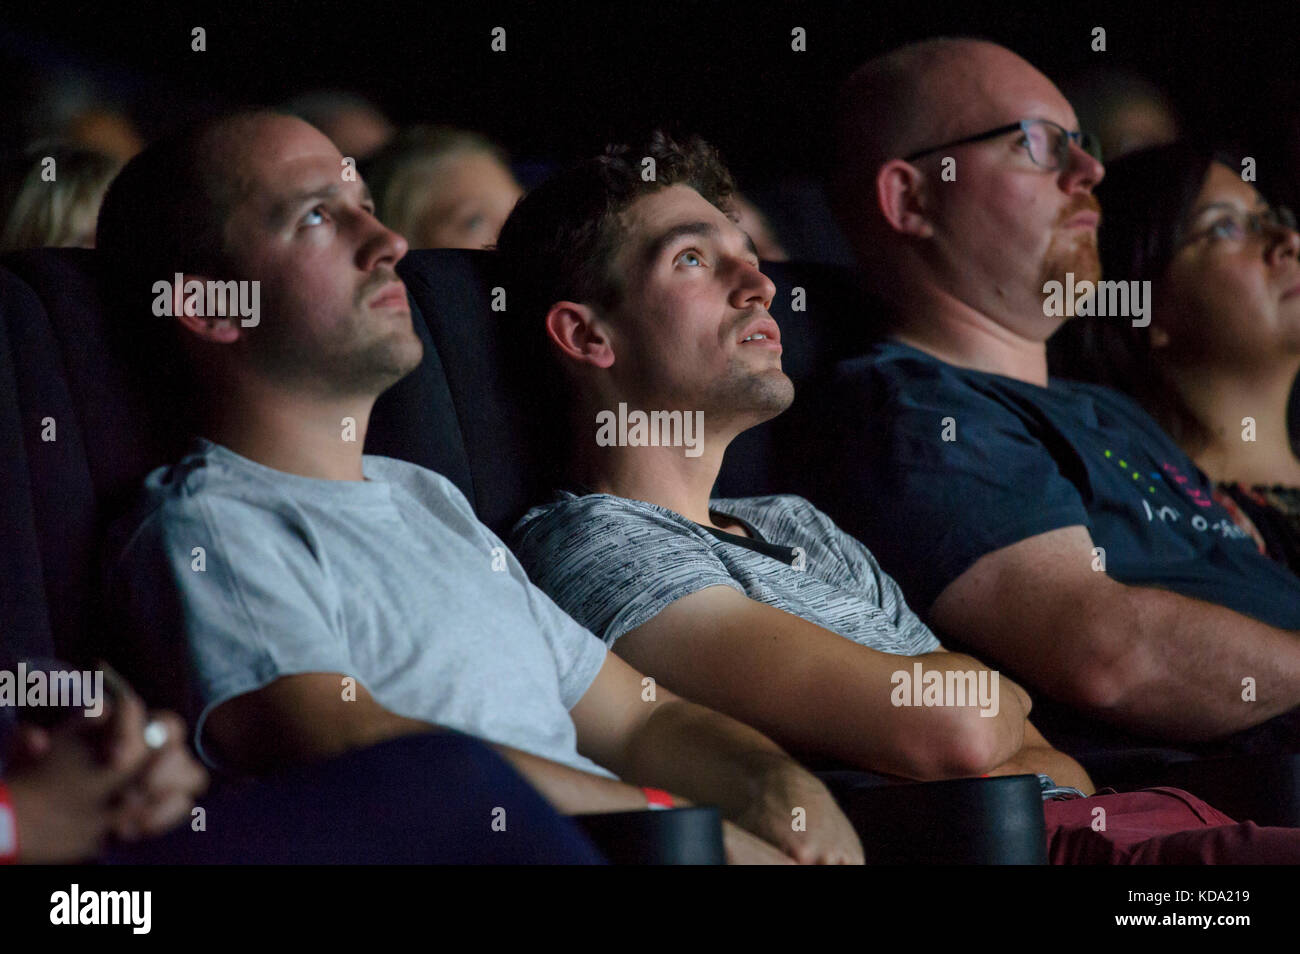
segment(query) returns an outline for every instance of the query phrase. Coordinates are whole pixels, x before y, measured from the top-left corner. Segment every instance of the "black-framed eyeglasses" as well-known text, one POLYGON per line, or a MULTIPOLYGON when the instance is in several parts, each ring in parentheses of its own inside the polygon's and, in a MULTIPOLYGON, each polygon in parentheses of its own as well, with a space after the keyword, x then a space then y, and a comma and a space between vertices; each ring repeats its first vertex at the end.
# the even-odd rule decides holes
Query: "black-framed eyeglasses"
POLYGON ((940 151, 987 140, 1016 131, 1022 132, 1025 137, 1030 158, 1036 165, 1054 171, 1068 164, 1070 144, 1075 144, 1095 159, 1101 161, 1101 151, 1098 138, 1084 131, 1072 132, 1049 120, 1039 119, 1026 119, 944 144, 919 150, 904 157, 905 161, 912 162, 940 151))
POLYGON ((1230 208, 1218 213, 1210 225, 1183 238, 1177 245, 1179 250, 1208 237, 1215 240, 1242 241, 1248 237, 1259 238, 1269 231, 1297 230, 1297 217, 1292 210, 1284 206, 1270 206, 1260 212, 1248 212, 1230 208))

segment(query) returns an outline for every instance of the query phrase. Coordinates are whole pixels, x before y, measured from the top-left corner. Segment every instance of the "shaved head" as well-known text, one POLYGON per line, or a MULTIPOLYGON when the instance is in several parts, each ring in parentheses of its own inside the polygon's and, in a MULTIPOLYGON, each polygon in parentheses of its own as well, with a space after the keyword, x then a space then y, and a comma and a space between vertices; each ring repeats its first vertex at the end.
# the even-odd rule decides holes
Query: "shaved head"
POLYGON ((1090 190, 1105 175, 1102 165, 1082 148, 1080 140, 1056 138, 1051 156, 1035 158, 1020 121, 1038 122, 1075 135, 1079 126, 1073 108, 1048 77, 1012 51, 984 40, 937 38, 902 47, 865 64, 847 81, 840 98, 832 203, 860 263, 878 291, 905 312, 921 299, 985 315, 1020 337, 1044 341, 1055 325, 1043 319, 1046 283, 1073 278, 1095 282, 1100 270, 1096 247, 1097 203, 1090 190))
POLYGON ((879 214, 873 209, 871 184, 882 163, 1008 120, 994 115, 985 88, 1020 68, 1034 69, 1023 58, 1001 46, 981 39, 938 37, 902 46, 858 67, 841 89, 836 122, 834 171, 831 182, 834 205, 845 232, 857 247, 876 236, 879 214))

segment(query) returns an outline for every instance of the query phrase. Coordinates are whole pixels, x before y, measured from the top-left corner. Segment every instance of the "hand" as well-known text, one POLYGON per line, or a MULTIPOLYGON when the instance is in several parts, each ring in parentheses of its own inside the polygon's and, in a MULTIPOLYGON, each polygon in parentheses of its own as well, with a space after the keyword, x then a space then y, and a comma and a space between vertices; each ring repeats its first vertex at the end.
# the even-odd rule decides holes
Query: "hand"
POLYGON ((165 732, 165 740, 156 748, 150 750, 143 765, 130 783, 119 793, 113 819, 112 831, 119 839, 128 840, 163 834, 188 815, 196 797, 207 788, 207 773, 189 753, 185 744, 186 732, 184 721, 171 712, 151 712, 150 724, 154 732, 165 732))
POLYGON ((722 821, 724 843, 727 865, 792 865, 796 863, 791 857, 756 836, 751 834, 726 820, 722 821))
POLYGON ((74 862, 98 856, 110 832, 125 837, 159 833, 179 820, 192 804, 193 796, 206 786, 206 774, 184 749, 184 724, 173 714, 156 714, 166 732, 166 739, 159 749, 150 749, 143 739, 147 716, 142 702, 117 675, 106 669, 105 677, 115 691, 97 718, 75 717, 52 729, 23 725, 16 733, 13 764, 5 781, 10 790, 17 822, 22 861, 40 863, 74 862))
POLYGON ((773 769, 759 796, 738 822, 750 831, 786 852, 800 864, 864 864, 864 852, 855 830, 823 783, 796 764, 787 760, 773 769), (800 818, 806 830, 796 830, 795 824, 800 818), (795 809, 802 809, 802 813, 796 816, 795 809))

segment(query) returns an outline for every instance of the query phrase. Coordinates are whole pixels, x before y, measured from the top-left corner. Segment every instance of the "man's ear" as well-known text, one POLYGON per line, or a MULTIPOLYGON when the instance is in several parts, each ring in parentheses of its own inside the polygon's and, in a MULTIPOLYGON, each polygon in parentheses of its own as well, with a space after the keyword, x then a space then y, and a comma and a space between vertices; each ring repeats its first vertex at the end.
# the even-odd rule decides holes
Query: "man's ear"
POLYGON ((188 331, 204 341, 220 344, 229 344, 243 337, 240 316, 227 300, 227 310, 237 313, 224 315, 206 315, 208 280, 207 276, 184 273, 179 284, 172 283, 171 294, 171 314, 188 331))
POLYGON ((552 305, 548 311, 545 320, 547 335, 568 359, 606 369, 614 363, 615 355, 605 325, 591 307, 568 301, 561 301, 552 305))
POLYGON ((882 165, 877 174, 875 182, 878 207, 889 226, 897 232, 919 238, 930 238, 934 230, 929 218, 929 207, 926 177, 913 165, 901 159, 892 159, 882 165))

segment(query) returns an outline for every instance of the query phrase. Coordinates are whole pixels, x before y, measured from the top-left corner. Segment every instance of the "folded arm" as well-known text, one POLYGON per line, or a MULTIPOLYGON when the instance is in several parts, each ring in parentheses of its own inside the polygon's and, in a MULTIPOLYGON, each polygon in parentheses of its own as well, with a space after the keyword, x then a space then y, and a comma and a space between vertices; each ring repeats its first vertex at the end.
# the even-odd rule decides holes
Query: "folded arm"
POLYGON ((1073 526, 1041 534, 983 556, 941 592, 929 613, 935 625, 986 657, 1011 667, 1045 694, 1133 731, 1175 739, 1204 741, 1255 725, 1300 704, 1300 641, 1296 633, 1281 630, 1220 606, 1159 589, 1124 585, 1093 568, 1093 542, 1086 527, 1073 526), (1254 678, 1255 701, 1243 700, 1243 679, 1254 678))
POLYGON ((924 671, 978 671, 988 668, 969 656, 944 651, 908 657, 875 651, 798 617, 752 599, 726 586, 702 589, 669 605, 651 620, 616 641, 614 650, 634 665, 691 698, 748 723, 794 751, 814 752, 877 771, 919 780, 982 774, 1012 757, 1023 745, 1028 696, 1008 679, 1002 678, 998 715, 986 718, 976 706, 894 706, 895 672, 903 671, 911 678, 913 664, 920 661, 924 671))

